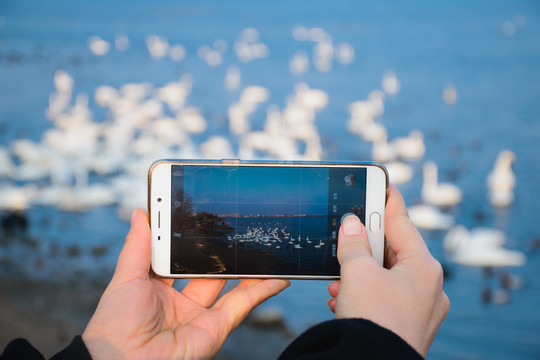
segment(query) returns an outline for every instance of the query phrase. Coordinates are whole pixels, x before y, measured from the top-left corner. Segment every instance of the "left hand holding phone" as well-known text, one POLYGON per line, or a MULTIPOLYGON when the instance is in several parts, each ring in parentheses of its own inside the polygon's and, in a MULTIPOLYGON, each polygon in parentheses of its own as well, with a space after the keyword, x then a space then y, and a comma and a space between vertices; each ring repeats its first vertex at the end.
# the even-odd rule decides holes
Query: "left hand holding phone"
POLYGON ((131 227, 120 255, 114 275, 103 295, 93 316, 83 334, 83 340, 93 359, 112 358, 207 358, 215 356, 224 343, 227 337, 254 308, 265 300, 279 293, 290 285, 289 280, 277 279, 260 280, 254 279, 244 279, 233 289, 219 297, 227 281, 219 279, 201 279, 191 280, 180 293, 172 287, 173 280, 158 278, 150 273, 151 253, 151 235, 146 212, 136 208, 131 219, 131 227))

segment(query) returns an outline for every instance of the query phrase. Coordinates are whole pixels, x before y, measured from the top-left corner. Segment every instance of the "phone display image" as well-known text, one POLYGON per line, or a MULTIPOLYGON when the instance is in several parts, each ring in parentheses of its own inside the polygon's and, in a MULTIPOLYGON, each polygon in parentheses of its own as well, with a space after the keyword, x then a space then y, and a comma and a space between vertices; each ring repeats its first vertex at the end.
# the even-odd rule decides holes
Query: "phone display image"
POLYGON ((218 274, 298 276, 304 275, 339 276, 339 264, 337 260, 337 235, 342 214, 353 212, 365 223, 366 191, 366 167, 289 167, 172 165, 170 173, 171 190, 170 199, 170 274, 218 274))

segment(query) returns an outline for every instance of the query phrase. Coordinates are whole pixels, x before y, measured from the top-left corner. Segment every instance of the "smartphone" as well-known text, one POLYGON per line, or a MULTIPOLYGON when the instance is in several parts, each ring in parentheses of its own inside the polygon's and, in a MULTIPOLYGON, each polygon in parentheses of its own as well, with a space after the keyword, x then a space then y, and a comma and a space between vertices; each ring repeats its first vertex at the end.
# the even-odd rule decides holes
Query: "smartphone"
POLYGON ((227 160, 159 160, 152 165, 149 171, 148 204, 152 238, 152 269, 159 276, 173 278, 277 278, 300 279, 339 279, 340 269, 337 258, 338 232, 342 216, 347 213, 355 213, 366 226, 374 259, 382 266, 384 254, 384 214, 388 188, 388 173, 382 164, 353 162, 344 163, 320 162, 274 162, 227 160))

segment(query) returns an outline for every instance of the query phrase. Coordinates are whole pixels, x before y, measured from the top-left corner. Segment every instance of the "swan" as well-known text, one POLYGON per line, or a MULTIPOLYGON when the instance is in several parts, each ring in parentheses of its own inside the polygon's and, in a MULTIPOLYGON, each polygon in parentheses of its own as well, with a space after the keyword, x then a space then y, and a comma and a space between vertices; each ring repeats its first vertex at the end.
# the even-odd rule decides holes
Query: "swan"
POLYGON ((151 57, 156 60, 162 58, 166 56, 169 49, 169 43, 167 39, 163 36, 152 35, 147 37, 145 41, 149 52, 151 57))
POLYGON ((229 66, 226 72, 225 80, 224 81, 224 85, 227 90, 231 91, 235 90, 239 88, 242 82, 241 79, 241 74, 240 69, 239 67, 235 65, 230 65, 232 66, 229 66))
POLYGON ((443 249, 451 255, 453 261, 461 265, 485 267, 522 266, 526 263, 526 258, 524 254, 518 251, 505 249, 503 246, 506 241, 506 237, 505 233, 499 230, 491 228, 477 228, 470 230, 461 225, 452 227, 443 240, 443 249))
POLYGON ((361 130, 361 135, 364 141, 370 141, 372 142, 383 141, 388 138, 388 133, 386 127, 382 123, 374 122, 370 122, 363 126, 361 130))
POLYGON ((60 70, 55 71, 54 78, 54 83, 56 90, 60 93, 62 93, 71 94, 73 89, 74 83, 74 79, 64 70, 60 70))
POLYGON ((387 137, 382 138, 384 139, 379 139, 373 142, 372 150, 371 153, 373 160, 381 162, 387 162, 395 160, 397 153, 396 148, 393 143, 389 143, 387 137))
POLYGON ((425 163, 423 169, 423 176, 424 174, 423 184, 421 192, 422 198, 426 203, 437 206, 450 207, 457 205, 462 200, 462 190, 455 185, 450 183, 438 183, 438 169, 435 162, 430 161, 425 163))
POLYGON ((393 143, 396 150, 398 156, 404 159, 418 159, 423 157, 425 153, 424 137, 422 132, 418 130, 415 130, 410 133, 408 137, 402 137, 394 139, 393 143))
POLYGON ((329 98, 327 93, 320 89, 312 89, 306 86, 305 88, 298 85, 294 87, 297 89, 296 100, 295 98, 296 102, 301 106, 308 109, 316 110, 320 110, 324 108, 328 105, 329 98))
POLYGON ((228 139, 222 136, 214 135, 206 141, 199 146, 199 150, 202 155, 206 158, 212 159, 213 158, 234 158, 234 152, 231 144, 228 139))
POLYGON ((444 213, 436 207, 430 205, 424 204, 415 205, 408 208, 409 217, 415 226, 427 229, 436 229, 447 230, 454 225, 454 218, 450 215, 444 213))
POLYGON ((512 165, 515 161, 516 157, 514 153, 507 150, 502 150, 499 154, 493 169, 488 175, 487 179, 488 195, 488 199, 491 205, 497 208, 504 208, 510 205, 514 200, 514 195, 513 190, 516 183, 516 178, 512 170, 512 165))
POLYGON ((28 185, 23 187, 7 185, 0 185, 0 210, 19 211, 27 210, 30 206, 30 201, 34 196, 34 191, 33 186, 28 185))
POLYGON ((37 205, 50 206, 54 205, 63 210, 80 212, 86 210, 91 207, 107 206, 116 203, 116 193, 112 185, 102 184, 88 184, 88 171, 85 167, 81 166, 75 170, 75 186, 54 179, 52 184, 39 190, 33 198, 33 203, 37 205))
POLYGON ((2 147, 0 147, 0 177, 9 177, 13 176, 13 173, 15 166, 12 160, 8 150, 2 147))
POLYGON ((382 87, 384 91, 390 95, 395 95, 399 92, 401 85, 396 75, 393 71, 388 71, 383 74, 382 87))
POLYGON ((411 180, 413 176, 413 170, 411 166, 402 162, 397 161, 393 162, 385 163, 385 167, 387 168, 389 174, 390 182, 396 184, 400 184, 405 183, 411 180))
POLYGON ((107 54, 109 52, 110 48, 110 43, 104 40, 98 36, 92 36, 88 39, 87 44, 90 50, 94 55, 99 56, 103 56, 107 54))

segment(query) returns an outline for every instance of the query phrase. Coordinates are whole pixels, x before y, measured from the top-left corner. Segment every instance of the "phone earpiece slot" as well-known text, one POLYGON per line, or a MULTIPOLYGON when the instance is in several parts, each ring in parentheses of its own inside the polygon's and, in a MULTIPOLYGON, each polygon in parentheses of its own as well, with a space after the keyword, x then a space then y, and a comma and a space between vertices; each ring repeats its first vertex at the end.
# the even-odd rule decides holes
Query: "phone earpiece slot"
POLYGON ((160 228, 160 213, 158 210, 158 228, 160 228))

